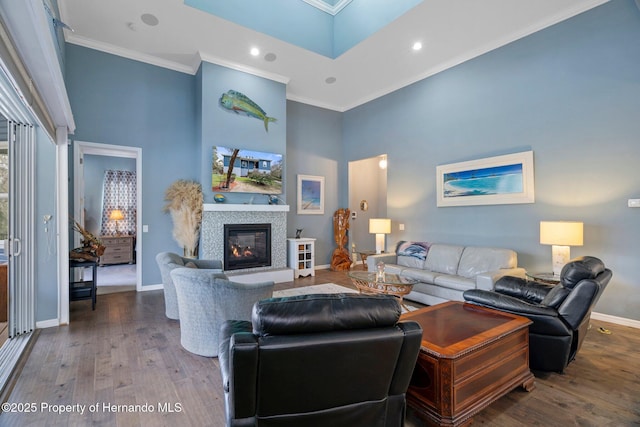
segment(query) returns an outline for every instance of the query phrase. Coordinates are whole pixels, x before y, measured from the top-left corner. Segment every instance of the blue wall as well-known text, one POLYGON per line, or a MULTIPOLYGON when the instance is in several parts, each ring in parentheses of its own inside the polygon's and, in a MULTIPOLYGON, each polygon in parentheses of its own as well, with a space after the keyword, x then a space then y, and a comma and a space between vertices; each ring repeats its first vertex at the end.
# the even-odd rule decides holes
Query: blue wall
POLYGON ((615 0, 595 9, 345 113, 344 118, 344 137, 346 161, 388 152, 388 214, 395 224, 387 242, 411 239, 474 245, 510 247, 518 251, 520 264, 530 270, 548 271, 551 266, 551 247, 539 244, 539 220, 579 220, 585 223, 584 246, 572 248, 572 256, 589 254, 601 257, 615 274, 597 307, 598 312, 640 320, 640 283, 637 279, 637 264, 640 257, 640 210, 627 208, 627 198, 639 198, 640 119, 640 12, 632 0, 615 0), (436 208, 435 169, 440 165, 527 150, 534 151, 536 203, 532 204, 436 208), (404 232, 398 231, 398 222, 407 225, 404 232))
POLYGON ((35 268, 35 288, 36 300, 35 317, 36 321, 44 321, 58 318, 57 244, 56 229, 58 219, 56 213, 56 147, 41 127, 36 127, 36 150, 35 160, 36 164, 35 203, 35 239, 36 245, 35 268), (44 215, 52 215, 52 219, 48 224, 46 233, 43 219, 44 215))
POLYGON ((182 252, 172 237, 172 223, 169 215, 162 212, 165 189, 177 179, 187 179, 200 180, 200 144, 196 137, 195 77, 74 45, 66 45, 66 84, 77 127, 74 138, 82 141, 138 147, 142 148, 142 223, 149 226, 149 232, 142 234, 143 244, 142 259, 143 263, 142 278, 143 285, 160 284, 161 278, 154 256, 161 251, 182 252))
POLYGON ((315 247, 316 265, 329 265, 333 251, 336 247, 333 230, 333 214, 337 209, 348 207, 346 203, 340 204, 340 194, 345 193, 347 189, 347 178, 337 176, 342 160, 342 114, 296 102, 290 101, 287 104, 287 149, 286 168, 287 198, 291 210, 288 216, 288 236, 295 236, 296 229, 304 228, 302 237, 317 238, 315 247), (324 215, 297 215, 297 178, 298 174, 321 176, 325 177, 325 200, 324 215))

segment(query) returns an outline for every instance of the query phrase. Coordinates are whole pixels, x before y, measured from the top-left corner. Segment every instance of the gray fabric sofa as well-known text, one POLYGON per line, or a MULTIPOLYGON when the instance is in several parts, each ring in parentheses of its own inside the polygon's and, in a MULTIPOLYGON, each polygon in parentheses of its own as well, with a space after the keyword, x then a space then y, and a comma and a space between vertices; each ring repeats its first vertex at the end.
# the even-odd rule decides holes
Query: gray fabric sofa
POLYGON ((470 289, 493 290, 495 282, 503 276, 525 277, 525 268, 517 268, 517 252, 507 249, 453 245, 436 243, 400 241, 397 246, 396 252, 372 255, 367 258, 367 269, 371 272, 376 271, 376 265, 380 262, 385 262, 385 273, 392 273, 418 280, 413 289, 405 298, 425 304, 432 305, 452 300, 464 301, 463 292, 470 289))

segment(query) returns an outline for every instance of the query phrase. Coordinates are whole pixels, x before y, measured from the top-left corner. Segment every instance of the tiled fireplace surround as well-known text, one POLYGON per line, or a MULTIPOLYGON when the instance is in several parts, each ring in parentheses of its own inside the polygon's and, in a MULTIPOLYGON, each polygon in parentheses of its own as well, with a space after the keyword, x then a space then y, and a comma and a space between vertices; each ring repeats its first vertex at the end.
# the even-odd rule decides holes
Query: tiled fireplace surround
POLYGON ((287 267, 287 227, 286 222, 289 205, 263 205, 241 204, 203 204, 203 215, 201 232, 200 255, 202 259, 211 259, 224 260, 224 224, 242 224, 271 223, 272 251, 271 267, 264 267, 235 270, 227 274, 236 282, 250 282, 270 280, 277 282, 293 281, 293 271, 287 267))

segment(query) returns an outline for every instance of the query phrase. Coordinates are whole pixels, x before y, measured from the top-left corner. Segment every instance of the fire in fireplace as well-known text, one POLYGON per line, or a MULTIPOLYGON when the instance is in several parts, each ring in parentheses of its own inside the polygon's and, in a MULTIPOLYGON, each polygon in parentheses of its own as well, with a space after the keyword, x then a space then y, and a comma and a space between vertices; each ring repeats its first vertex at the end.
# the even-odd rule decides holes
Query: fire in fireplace
POLYGON ((231 270, 271 266, 271 224, 268 223, 264 224, 224 224, 224 270, 231 270))

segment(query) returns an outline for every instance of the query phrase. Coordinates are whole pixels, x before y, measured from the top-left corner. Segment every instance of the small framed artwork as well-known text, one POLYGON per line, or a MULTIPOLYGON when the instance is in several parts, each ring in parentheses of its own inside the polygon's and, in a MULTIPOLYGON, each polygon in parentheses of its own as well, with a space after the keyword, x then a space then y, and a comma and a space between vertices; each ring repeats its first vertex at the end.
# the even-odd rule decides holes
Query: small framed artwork
POLYGON ((437 207, 454 206, 485 205, 527 203, 534 203, 534 180, 533 151, 518 153, 444 165, 437 167, 437 207))
POLYGON ((297 214, 324 214, 324 177, 322 176, 298 175, 297 188, 297 214))

